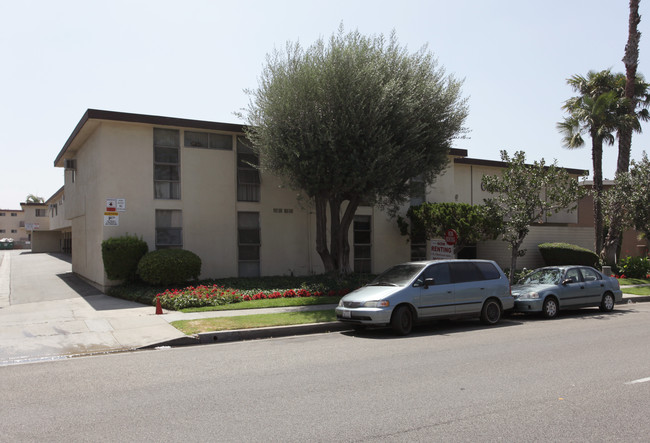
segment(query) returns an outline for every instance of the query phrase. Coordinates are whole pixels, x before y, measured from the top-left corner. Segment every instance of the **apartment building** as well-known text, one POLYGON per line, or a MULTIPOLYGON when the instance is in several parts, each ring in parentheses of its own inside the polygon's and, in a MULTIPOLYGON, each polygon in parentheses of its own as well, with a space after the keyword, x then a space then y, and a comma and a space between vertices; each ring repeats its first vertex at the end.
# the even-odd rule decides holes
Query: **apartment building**
MULTIPOLYGON (((50 198, 45 208, 61 211, 63 199, 67 226, 60 222, 59 236, 69 235, 73 271, 102 289, 115 283, 105 277, 101 255, 101 242, 108 238, 127 234, 140 236, 148 243, 150 250, 164 248, 185 248, 202 258, 202 277, 276 275, 321 273, 324 269, 315 248, 315 212, 308 199, 298 191, 285 187, 280 179, 255 168, 258 159, 245 142, 242 125, 88 109, 56 157, 54 165, 65 169, 65 183, 59 198, 50 198)), ((379 272, 393 264, 428 255, 427 248, 409 244, 400 233, 395 220, 378 208, 363 206, 358 209, 350 232, 351 260, 356 271, 379 272)), ((487 193, 480 188, 483 174, 501 173, 504 163, 467 158, 467 150, 452 149, 449 166, 436 182, 412 201, 481 203, 487 193)), ((593 228, 577 226, 576 212, 555 215, 542 226, 532 228, 531 237, 535 248, 538 240, 567 241, 588 246, 593 236, 593 228)), ((471 255, 495 259, 507 267, 509 253, 503 242, 495 241, 477 245, 471 255)), ((531 254, 529 266, 541 263, 541 256, 531 254)), ((568 170, 576 179, 585 171, 568 170)))
POLYGON ((23 209, 0 209, 0 239, 13 239, 14 247, 19 248, 25 247, 28 243, 28 237, 25 228, 25 213, 23 209))

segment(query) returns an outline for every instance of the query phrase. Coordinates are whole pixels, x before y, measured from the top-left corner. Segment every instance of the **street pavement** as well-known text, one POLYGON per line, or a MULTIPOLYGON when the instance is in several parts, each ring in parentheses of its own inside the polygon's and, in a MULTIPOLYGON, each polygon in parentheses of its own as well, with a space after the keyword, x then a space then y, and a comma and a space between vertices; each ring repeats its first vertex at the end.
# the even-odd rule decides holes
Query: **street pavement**
MULTIPOLYGON (((127 351, 144 348, 209 343, 345 330, 350 327, 337 322, 231 331, 223 331, 187 336, 169 324, 178 320, 244 315, 252 314, 250 310, 189 313, 166 311, 158 316, 154 307, 107 296, 72 273, 69 255, 34 253, 28 250, 0 251, 0 366, 12 364, 64 359, 72 356, 127 351)), ((255 313, 268 313, 333 309, 335 304, 305 307, 258 309, 255 313)), ((624 302, 650 301, 650 297, 624 296, 624 302)))

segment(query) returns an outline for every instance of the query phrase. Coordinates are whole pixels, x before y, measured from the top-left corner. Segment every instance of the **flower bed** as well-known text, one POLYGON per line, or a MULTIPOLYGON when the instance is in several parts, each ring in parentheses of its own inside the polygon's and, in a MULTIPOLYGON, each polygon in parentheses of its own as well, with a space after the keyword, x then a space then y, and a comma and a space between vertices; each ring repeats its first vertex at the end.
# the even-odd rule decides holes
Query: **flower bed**
POLYGON ((216 306, 254 300, 285 298, 329 296, 342 296, 351 291, 346 289, 336 291, 331 290, 326 293, 321 291, 317 291, 311 292, 305 289, 296 289, 267 291, 267 292, 256 290, 238 290, 222 286, 216 285, 210 285, 190 286, 183 289, 169 289, 156 295, 160 302, 162 307, 166 309, 177 310, 187 308, 209 306, 216 306))

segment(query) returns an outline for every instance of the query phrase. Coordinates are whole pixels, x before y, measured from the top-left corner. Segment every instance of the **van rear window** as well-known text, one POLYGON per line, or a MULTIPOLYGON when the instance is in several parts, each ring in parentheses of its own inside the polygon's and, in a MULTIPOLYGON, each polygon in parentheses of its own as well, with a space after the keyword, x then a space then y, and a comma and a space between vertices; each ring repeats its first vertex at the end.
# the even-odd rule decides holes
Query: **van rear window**
POLYGON ((477 267, 480 269, 484 277, 484 279, 488 280, 495 279, 499 279, 500 275, 498 271, 492 263, 484 262, 476 262, 477 267))

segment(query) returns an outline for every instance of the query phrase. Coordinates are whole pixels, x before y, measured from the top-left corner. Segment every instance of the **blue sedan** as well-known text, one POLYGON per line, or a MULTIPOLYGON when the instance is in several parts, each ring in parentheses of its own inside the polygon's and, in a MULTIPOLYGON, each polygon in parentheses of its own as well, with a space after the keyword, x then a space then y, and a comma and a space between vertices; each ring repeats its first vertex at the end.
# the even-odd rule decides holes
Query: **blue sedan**
POLYGON ((556 266, 536 269, 517 284, 512 286, 512 294, 515 298, 515 312, 532 313, 540 313, 546 318, 556 318, 560 309, 571 309, 585 307, 599 307, 601 311, 608 312, 614 310, 614 305, 622 300, 622 293, 617 279, 603 274, 592 267, 584 266, 556 266))

